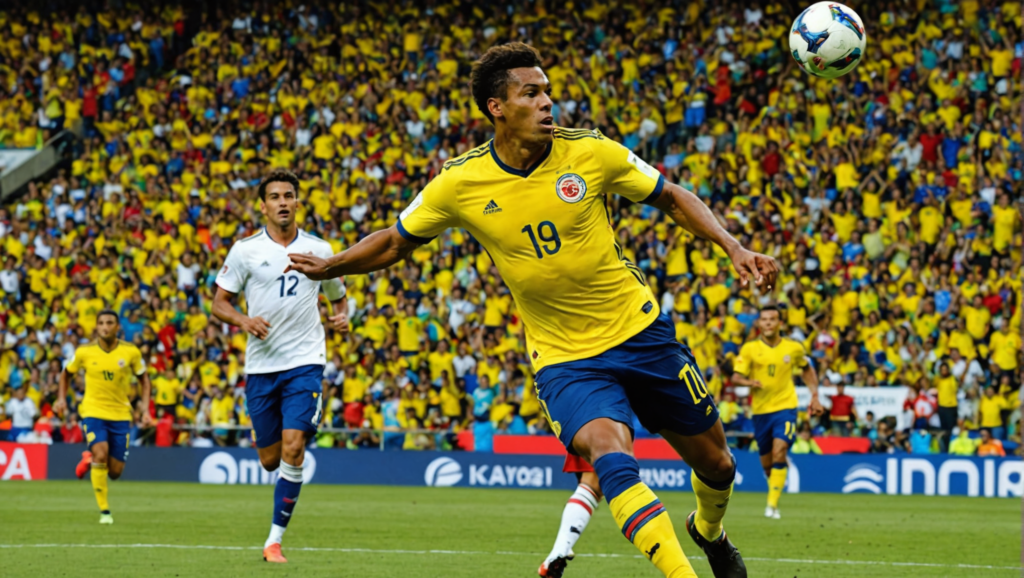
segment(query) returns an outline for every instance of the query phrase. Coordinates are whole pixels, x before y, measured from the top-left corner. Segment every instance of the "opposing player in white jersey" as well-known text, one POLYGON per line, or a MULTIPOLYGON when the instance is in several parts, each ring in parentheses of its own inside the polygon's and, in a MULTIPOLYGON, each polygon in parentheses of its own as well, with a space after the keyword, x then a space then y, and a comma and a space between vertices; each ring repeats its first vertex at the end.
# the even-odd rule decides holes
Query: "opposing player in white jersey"
POLYGON ((284 563, 280 543, 297 501, 302 484, 305 442, 316 430, 322 414, 322 376, 326 360, 326 341, 318 306, 318 295, 321 285, 335 312, 328 320, 334 329, 346 332, 348 327, 344 286, 340 280, 314 281, 297 272, 283 273, 289 263, 288 253, 305 253, 327 258, 334 253, 329 243, 299 230, 296 224, 299 180, 289 171, 275 170, 264 178, 257 188, 266 225, 259 233, 238 241, 232 246, 216 280, 218 287, 212 310, 216 318, 249 332, 245 361, 247 409, 250 415, 261 465, 269 471, 281 468, 274 494, 273 524, 263 552, 266 561, 284 563), (245 293, 248 316, 234 308, 233 301, 239 293, 245 293))

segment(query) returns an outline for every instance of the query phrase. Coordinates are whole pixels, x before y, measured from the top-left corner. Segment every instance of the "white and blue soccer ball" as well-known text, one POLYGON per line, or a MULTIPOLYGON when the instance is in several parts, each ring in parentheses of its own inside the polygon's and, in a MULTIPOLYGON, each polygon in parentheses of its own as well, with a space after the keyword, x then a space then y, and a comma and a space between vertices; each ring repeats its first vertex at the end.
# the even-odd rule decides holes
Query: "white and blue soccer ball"
POLYGON ((791 53, 801 68, 812 75, 829 79, 837 78, 853 70, 864 56, 866 48, 866 35, 863 23, 859 15, 850 8, 841 3, 825 1, 814 4, 807 8, 794 20, 789 39, 791 53))

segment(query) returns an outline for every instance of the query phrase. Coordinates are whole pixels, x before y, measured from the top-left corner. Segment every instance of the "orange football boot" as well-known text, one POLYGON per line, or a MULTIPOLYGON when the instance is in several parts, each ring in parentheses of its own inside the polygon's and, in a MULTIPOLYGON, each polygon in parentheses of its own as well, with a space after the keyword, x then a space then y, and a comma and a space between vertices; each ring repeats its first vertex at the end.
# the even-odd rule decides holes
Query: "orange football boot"
POLYGON ((275 563, 287 563, 287 559, 283 555, 281 551, 281 545, 276 543, 266 547, 263 551, 263 557, 265 561, 275 563))
POLYGON ((82 459, 76 466, 75 471, 76 475, 79 479, 83 479, 90 469, 92 461, 92 454, 88 451, 84 451, 82 454, 82 459))

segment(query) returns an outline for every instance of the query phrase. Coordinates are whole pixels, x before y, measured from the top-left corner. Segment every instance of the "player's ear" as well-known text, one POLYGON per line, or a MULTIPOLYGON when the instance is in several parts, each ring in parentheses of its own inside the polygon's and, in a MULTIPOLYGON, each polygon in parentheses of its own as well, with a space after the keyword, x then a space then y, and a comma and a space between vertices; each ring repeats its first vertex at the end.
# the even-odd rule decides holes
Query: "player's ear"
POLYGON ((493 118, 496 119, 503 116, 503 104, 501 100, 495 97, 488 99, 487 104, 488 110, 493 118))

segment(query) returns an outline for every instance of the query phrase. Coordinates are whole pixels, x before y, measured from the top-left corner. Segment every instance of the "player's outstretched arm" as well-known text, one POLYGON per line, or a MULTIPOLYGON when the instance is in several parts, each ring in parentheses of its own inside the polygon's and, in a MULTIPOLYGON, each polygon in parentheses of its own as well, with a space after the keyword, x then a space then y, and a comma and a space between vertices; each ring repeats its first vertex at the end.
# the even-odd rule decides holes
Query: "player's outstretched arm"
POLYGON ((57 397, 52 407, 55 414, 62 417, 66 417, 65 414, 67 409, 66 398, 71 376, 67 370, 60 371, 60 373, 57 397))
POLYGON ((687 229, 696 235, 716 243, 726 251, 745 287, 751 279, 760 289, 770 289, 775 286, 778 269, 778 263, 771 257, 748 250, 726 231, 711 210, 693 193, 675 184, 666 182, 659 197, 651 204, 666 213, 679 225, 687 229))
POLYGON ((739 373, 734 372, 732 376, 731 380, 734 385, 749 387, 754 388, 761 388, 762 386, 759 380, 751 379, 739 373))
POLYGON ((212 314, 221 321, 240 328, 260 339, 264 339, 268 335, 271 325, 262 317, 251 318, 235 309, 232 302, 236 295, 218 286, 212 306, 212 314))
POLYGON ((344 298, 339 299, 331 302, 332 310, 333 315, 327 317, 331 328, 341 333, 343 337, 347 335, 349 331, 348 308, 348 304, 344 298))
POLYGON ((386 268, 404 259, 419 246, 403 237, 395 225, 387 229, 376 232, 366 237, 350 248, 326 259, 308 254, 289 254, 291 263, 284 272, 296 271, 304 274, 312 280, 332 279, 348 275, 368 273, 386 268))
POLYGON ((141 422, 144 427, 153 427, 153 419, 149 412, 151 393, 151 381, 148 374, 144 372, 138 377, 141 385, 141 395, 142 409, 141 422))
POLYGON ((819 379, 813 366, 808 362, 807 366, 803 369, 802 376, 802 381, 808 388, 811 395, 808 410, 811 415, 821 415, 824 411, 819 399, 818 391, 819 379))

